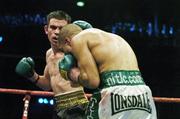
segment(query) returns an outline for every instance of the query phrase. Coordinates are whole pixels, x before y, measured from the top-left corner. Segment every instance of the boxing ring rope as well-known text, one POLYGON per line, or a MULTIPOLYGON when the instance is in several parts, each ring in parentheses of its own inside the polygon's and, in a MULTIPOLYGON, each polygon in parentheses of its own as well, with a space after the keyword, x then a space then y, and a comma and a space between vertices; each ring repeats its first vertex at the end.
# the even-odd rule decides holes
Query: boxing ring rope
MULTIPOLYGON (((54 93, 53 92, 41 91, 24 90, 18 89, 10 89, 0 88, 0 93, 4 93, 15 94, 25 95, 23 99, 24 103, 24 111, 23 109, 22 119, 28 119, 29 101, 30 103, 31 96, 42 96, 53 97, 54 95, 54 93)), ((176 98, 170 97, 172 98, 166 97, 153 97, 153 98, 155 102, 166 103, 180 103, 180 98, 176 98)), ((88 99, 93 95, 91 94, 85 94, 88 99)))

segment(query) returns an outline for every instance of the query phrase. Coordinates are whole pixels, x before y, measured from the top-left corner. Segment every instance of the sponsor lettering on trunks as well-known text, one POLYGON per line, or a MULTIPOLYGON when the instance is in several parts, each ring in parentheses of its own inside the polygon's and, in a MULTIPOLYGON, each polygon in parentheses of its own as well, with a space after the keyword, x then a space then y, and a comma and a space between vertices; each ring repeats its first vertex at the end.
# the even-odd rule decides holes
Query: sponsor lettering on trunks
POLYGON ((115 74, 111 73, 111 76, 107 78, 107 80, 106 81, 108 86, 111 86, 117 84, 121 84, 119 85, 123 84, 127 84, 129 85, 133 84, 131 85, 138 84, 143 84, 144 83, 141 76, 139 75, 130 75, 126 76, 128 75, 124 75, 120 72, 118 73, 113 73, 115 74))
POLYGON ((111 93, 111 99, 112 115, 113 115, 120 112, 130 110, 139 110, 148 111, 146 112, 151 113, 152 111, 152 109, 150 105, 150 100, 148 96, 148 93, 147 92, 142 94, 136 95, 126 95, 128 96, 122 95, 111 93))

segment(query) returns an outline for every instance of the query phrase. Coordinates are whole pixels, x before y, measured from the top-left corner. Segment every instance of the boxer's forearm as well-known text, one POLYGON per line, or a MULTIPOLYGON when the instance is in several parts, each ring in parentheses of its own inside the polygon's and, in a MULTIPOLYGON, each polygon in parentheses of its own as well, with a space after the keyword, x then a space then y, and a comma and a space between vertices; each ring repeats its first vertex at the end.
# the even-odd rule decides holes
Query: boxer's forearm
POLYGON ((87 88, 92 89, 98 88, 99 84, 99 81, 96 79, 92 79, 87 77, 89 76, 85 73, 82 74, 82 72, 78 77, 77 82, 83 86, 87 88))
POLYGON ((47 79, 44 75, 40 75, 36 73, 34 74, 37 74, 38 78, 34 79, 36 78, 33 79, 32 77, 30 80, 34 80, 36 81, 31 81, 35 83, 35 85, 42 89, 47 91, 51 90, 50 81, 51 80, 47 79))

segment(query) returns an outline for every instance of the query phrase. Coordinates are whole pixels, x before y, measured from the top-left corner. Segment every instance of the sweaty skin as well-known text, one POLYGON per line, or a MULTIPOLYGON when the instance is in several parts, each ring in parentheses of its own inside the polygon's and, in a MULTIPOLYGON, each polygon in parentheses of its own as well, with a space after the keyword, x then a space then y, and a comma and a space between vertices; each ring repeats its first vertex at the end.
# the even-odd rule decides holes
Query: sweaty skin
POLYGON ((114 34, 103 31, 99 29, 93 28, 85 30, 84 30, 79 33, 75 33, 74 35, 68 36, 65 38, 64 45, 61 41, 60 46, 64 52, 71 52, 77 59, 80 70, 80 83, 84 86, 88 88, 96 88, 100 85, 100 80, 99 73, 112 70, 139 70, 136 57, 133 51, 127 42, 121 37, 114 34))
POLYGON ((77 35, 73 38, 71 43, 72 43, 73 52, 79 62, 80 70, 82 73, 82 79, 84 79, 88 80, 90 87, 92 86, 92 87, 96 88, 98 87, 100 82, 99 73, 101 73, 105 71, 116 70, 139 70, 138 67, 136 57, 132 49, 131 48, 124 39, 116 35, 102 31, 102 30, 95 29, 91 29, 89 30, 83 31, 77 35), (111 53, 107 52, 111 51, 111 53), (84 49, 83 51, 81 50, 84 49))

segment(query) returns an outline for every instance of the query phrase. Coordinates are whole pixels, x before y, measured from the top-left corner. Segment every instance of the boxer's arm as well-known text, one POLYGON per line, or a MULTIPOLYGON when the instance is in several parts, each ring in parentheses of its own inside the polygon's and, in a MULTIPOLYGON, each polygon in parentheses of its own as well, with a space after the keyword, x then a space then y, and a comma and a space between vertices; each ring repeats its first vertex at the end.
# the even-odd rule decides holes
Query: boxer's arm
MULTIPOLYGON (((44 71, 42 75, 38 74, 39 76, 39 78, 36 84, 38 87, 44 90, 48 90, 46 91, 51 90, 50 79, 49 73, 48 72, 48 68, 46 64, 44 71)), ((51 53, 51 49, 49 49, 48 51, 47 49, 46 56, 46 62, 47 64, 47 60, 51 53)))
POLYGON ((100 82, 99 74, 98 69, 96 65, 96 63, 88 47, 87 41, 88 40, 84 38, 86 37, 84 37, 80 39, 74 39, 72 44, 73 52, 73 53, 76 58, 78 62, 78 66, 80 70, 80 73, 78 81, 81 85, 85 86, 85 87, 93 89, 98 87, 100 82))
POLYGON ((50 79, 50 77, 48 73, 48 70, 47 65, 44 70, 44 71, 43 75, 39 75, 39 78, 36 84, 38 87, 44 90, 48 90, 46 91, 51 90, 50 79))

